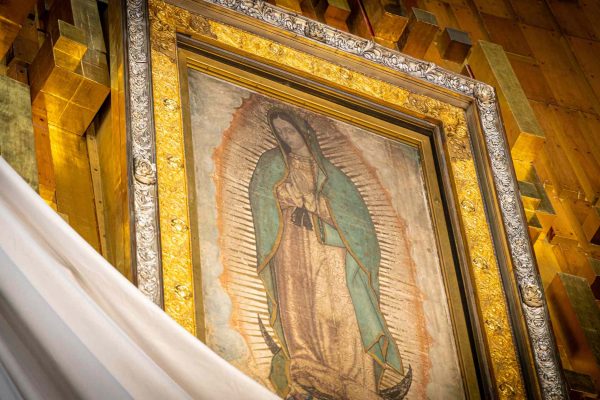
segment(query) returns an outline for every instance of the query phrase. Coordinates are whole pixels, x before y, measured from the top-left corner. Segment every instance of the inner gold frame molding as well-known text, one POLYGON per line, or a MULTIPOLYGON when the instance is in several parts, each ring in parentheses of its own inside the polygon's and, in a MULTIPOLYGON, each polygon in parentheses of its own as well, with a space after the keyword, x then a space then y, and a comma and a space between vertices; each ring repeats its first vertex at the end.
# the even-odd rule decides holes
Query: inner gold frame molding
POLYGON ((260 62, 302 75, 373 102, 385 105, 411 118, 439 125, 444 140, 464 248, 480 326, 478 334, 486 350, 487 377, 492 397, 561 399, 567 396, 541 284, 527 231, 526 224, 494 89, 490 86, 359 38, 258 0, 128 0, 123 3, 126 17, 126 84, 129 179, 132 219, 132 254, 137 284, 141 291, 190 332, 195 333, 194 285, 186 171, 184 153, 185 148, 178 60, 179 37, 190 37, 211 43, 260 62))

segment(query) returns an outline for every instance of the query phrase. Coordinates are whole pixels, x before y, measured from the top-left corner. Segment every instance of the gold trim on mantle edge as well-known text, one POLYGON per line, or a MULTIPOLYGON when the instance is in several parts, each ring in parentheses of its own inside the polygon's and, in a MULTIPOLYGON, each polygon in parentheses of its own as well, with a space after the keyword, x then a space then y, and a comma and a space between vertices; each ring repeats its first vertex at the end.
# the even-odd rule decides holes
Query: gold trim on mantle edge
POLYGON ((187 188, 184 164, 184 144, 177 60, 177 32, 209 37, 216 42, 263 59, 303 73, 307 73, 337 86, 344 86, 356 93, 384 102, 413 114, 434 119, 442 122, 448 145, 448 152, 461 219, 466 239, 474 287, 497 392, 500 398, 525 398, 524 386, 517 357, 498 265, 479 187, 464 110, 432 98, 411 92, 249 33, 191 13, 158 0, 150 1, 150 32, 157 156, 158 194, 159 199, 163 270, 164 310, 190 332, 195 333, 195 322, 191 244, 187 203, 187 188))

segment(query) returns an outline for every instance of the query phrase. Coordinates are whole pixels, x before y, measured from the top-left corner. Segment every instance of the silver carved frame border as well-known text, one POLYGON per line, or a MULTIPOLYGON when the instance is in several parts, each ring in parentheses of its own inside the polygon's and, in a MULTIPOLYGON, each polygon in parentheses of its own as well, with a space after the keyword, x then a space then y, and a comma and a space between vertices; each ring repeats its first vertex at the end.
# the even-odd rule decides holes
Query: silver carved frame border
POLYGON ((130 215, 131 258, 134 280, 141 292, 157 305, 163 307, 162 272, 158 212, 158 195, 155 138, 152 95, 150 50, 147 0, 125 0, 123 3, 125 19, 124 39, 125 57, 125 93, 127 120, 126 124, 127 138, 128 179, 130 215))
MULTIPOLYGON (((532 349, 538 382, 544 399, 564 399, 568 398, 552 331, 542 285, 526 228, 524 213, 508 148, 505 138, 494 88, 486 84, 386 48, 374 43, 271 5, 261 0, 204 0, 210 3, 232 10, 340 51, 357 56, 426 82, 473 98, 477 107, 495 188, 497 195, 520 296, 519 302, 526 322, 530 345, 532 349)), ((132 224, 133 260, 138 288, 157 305, 162 305, 162 293, 156 167, 149 44, 148 5, 146 0, 126 0, 124 5, 126 18, 126 82, 128 113, 128 153, 132 224)))

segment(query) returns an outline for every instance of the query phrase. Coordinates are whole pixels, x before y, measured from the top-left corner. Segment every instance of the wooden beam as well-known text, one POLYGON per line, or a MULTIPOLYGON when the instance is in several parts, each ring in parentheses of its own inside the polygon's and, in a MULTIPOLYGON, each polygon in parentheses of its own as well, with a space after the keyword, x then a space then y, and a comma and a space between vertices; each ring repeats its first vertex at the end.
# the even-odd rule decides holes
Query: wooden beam
POLYGON ((564 345, 571 364, 574 370, 591 376, 596 382, 596 391, 600 385, 600 369, 598 365, 600 358, 600 314, 594 297, 587 281, 583 278, 563 273, 558 273, 546 291, 549 309, 557 337, 564 345))
POLYGON ((56 201, 56 185, 49 134, 49 128, 45 108, 40 108, 32 107, 33 126, 35 139, 35 147, 38 171, 39 185, 39 194, 53 209, 57 210, 56 201))
POLYGON ((440 31, 440 29, 434 14, 422 9, 412 8, 410 14, 406 29, 404 31, 398 43, 399 49, 403 52, 417 58, 424 58, 426 52, 440 31))
POLYGON ((104 195, 104 191, 102 182, 101 169, 98 146, 96 135, 95 123, 92 123, 85 134, 89 160, 89 165, 92 183, 93 193, 93 197, 95 205, 96 219, 98 228, 99 244, 99 251, 106 259, 107 255, 107 251, 105 219, 104 195))
POLYGON ((468 33, 454 28, 446 27, 442 33, 439 40, 438 45, 440 53, 443 59, 457 63, 462 64, 467 56, 472 46, 472 43, 468 33))
POLYGON ((0 2, 0 59, 4 58, 21 29, 26 18, 33 8, 35 4, 35 0, 4 0, 0 2))
POLYGON ((322 0, 325 5, 325 9, 322 16, 323 20, 329 25, 346 32, 349 32, 348 24, 347 21, 350 15, 351 11, 350 7, 347 0, 322 0))
POLYGON ((584 221, 582 227, 585 237, 589 242, 595 245, 600 245, 600 208, 593 206, 590 207, 590 211, 584 221))
POLYGON ((474 74, 476 79, 482 80, 494 86, 497 90, 500 107, 502 112, 509 144, 513 158, 522 161, 533 161, 544 144, 545 140, 545 135, 522 88, 502 47, 486 41, 479 41, 473 48, 469 57, 468 62, 474 74))
POLYGON ((408 22, 405 11, 401 3, 397 3, 390 0, 362 0, 362 4, 374 35, 373 39, 380 44, 390 48, 397 48, 396 44, 400 38, 408 22))

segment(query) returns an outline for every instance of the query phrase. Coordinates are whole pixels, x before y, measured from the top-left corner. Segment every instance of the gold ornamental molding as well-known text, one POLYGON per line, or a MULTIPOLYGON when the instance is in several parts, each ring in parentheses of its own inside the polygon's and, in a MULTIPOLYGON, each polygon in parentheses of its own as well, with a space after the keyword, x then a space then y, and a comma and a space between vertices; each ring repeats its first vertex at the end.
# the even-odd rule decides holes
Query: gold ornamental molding
POLYGON ((500 399, 525 398, 527 394, 517 348, 515 320, 511 318, 503 276, 509 273, 508 266, 500 261, 481 189, 486 184, 482 181, 474 152, 475 137, 481 129, 502 220, 519 295, 516 301, 524 316, 528 342, 535 361, 535 370, 542 397, 548 399, 567 398, 542 289, 528 237, 494 91, 490 86, 384 48, 374 43, 339 31, 260 1, 212 0, 213 4, 235 12, 236 18, 265 25, 282 37, 297 37, 321 52, 360 61, 371 67, 415 83, 408 89, 298 49, 255 33, 159 0, 151 0, 147 6, 143 0, 130 0, 126 4, 129 58, 129 99, 133 214, 137 261, 137 282, 144 293, 155 302, 163 305, 166 312, 191 333, 196 334, 196 318, 193 268, 181 94, 178 60, 178 34, 190 36, 254 59, 338 87, 417 118, 441 124, 460 222, 465 240, 469 270, 495 393, 500 399), (468 121, 474 108, 480 129, 473 129, 468 121))

